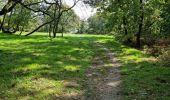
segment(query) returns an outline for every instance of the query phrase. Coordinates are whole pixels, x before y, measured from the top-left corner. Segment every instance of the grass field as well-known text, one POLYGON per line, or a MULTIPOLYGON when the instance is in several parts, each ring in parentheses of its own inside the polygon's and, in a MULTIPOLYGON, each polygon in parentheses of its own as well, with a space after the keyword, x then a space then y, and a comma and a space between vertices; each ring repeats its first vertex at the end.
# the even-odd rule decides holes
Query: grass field
POLYGON ((141 51, 124 46, 114 40, 112 36, 94 35, 82 35, 68 34, 63 38, 59 37, 51 40, 45 35, 39 34, 27 37, 14 35, 6 35, 1 33, 0 36, 0 99, 13 100, 24 99, 50 99, 61 99, 65 98, 70 99, 77 96, 84 94, 87 89, 85 82, 85 72, 90 66, 92 62, 93 57, 96 53, 96 49, 95 43, 99 42, 110 49, 111 51, 115 53, 119 60, 122 65, 121 69, 122 79, 122 92, 125 99, 130 100, 152 100, 150 99, 159 100, 170 100, 170 69, 166 67, 160 66, 153 58, 146 55, 141 52, 141 51), (74 82, 74 86, 70 85, 70 86, 65 84, 71 83, 74 82))
POLYGON ((170 100, 170 70, 169 66, 161 66, 155 58, 145 54, 138 50, 122 45, 119 43, 113 40, 109 40, 111 41, 105 43, 105 46, 110 47, 111 50, 116 54, 119 59, 120 63, 122 64, 121 69, 123 92, 124 99, 127 100, 170 100))

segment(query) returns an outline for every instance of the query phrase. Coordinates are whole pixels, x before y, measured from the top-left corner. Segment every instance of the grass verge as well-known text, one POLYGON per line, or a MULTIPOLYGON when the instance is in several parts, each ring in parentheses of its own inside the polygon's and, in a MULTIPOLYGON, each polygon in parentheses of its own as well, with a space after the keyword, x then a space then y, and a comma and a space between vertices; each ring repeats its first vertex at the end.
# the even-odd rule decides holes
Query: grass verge
POLYGON ((114 52, 118 58, 121 65, 122 84, 123 90, 122 89, 123 95, 125 100, 170 100, 170 69, 166 66, 162 66, 152 57, 148 55, 144 54, 140 51, 129 47, 124 46, 117 42, 113 39, 114 40, 109 40, 102 43, 106 44, 104 45, 110 48, 112 52, 114 52))

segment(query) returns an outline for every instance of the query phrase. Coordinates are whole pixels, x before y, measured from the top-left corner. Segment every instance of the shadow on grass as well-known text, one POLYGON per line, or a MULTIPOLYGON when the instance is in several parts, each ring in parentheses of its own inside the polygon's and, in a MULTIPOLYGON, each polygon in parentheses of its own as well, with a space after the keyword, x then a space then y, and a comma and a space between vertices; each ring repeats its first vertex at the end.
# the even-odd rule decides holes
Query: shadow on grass
POLYGON ((169 100, 170 98, 170 69, 159 65, 159 63, 155 61, 155 58, 149 56, 144 54, 140 51, 135 49, 124 46, 117 42, 113 40, 114 41, 108 41, 104 44, 109 47, 110 47, 111 50, 116 53, 119 60, 122 65, 121 64, 122 83, 123 89, 124 99, 131 100, 137 99, 138 100, 152 100, 150 99, 159 100, 169 100))
POLYGON ((150 99, 165 100, 169 100, 170 96, 170 73, 170 68, 161 67, 148 56, 135 49, 130 48, 122 45, 110 37, 102 36, 85 35, 67 36, 63 38, 57 38, 50 41, 46 36, 38 35, 29 37, 0 34, 0 93, 0 99, 50 99, 58 99, 62 100, 79 99, 85 90, 84 81, 84 74, 87 69, 91 65, 91 61, 95 53, 95 49, 94 43, 99 42, 103 43, 107 47, 109 47, 111 51, 115 53, 119 60, 122 65, 121 70, 123 85, 123 93, 126 99, 132 100, 134 99, 145 100, 150 99), (70 82, 69 87, 64 84, 69 82, 70 82))
POLYGON ((2 34, 4 35, 0 35, 0 49, 1 47, 0 56, 0 69, 1 67, 0 74, 0 99, 31 99, 35 98, 40 99, 44 98, 49 99, 72 99, 79 98, 81 94, 83 94, 84 89, 83 86, 84 77, 84 73, 91 63, 91 60, 94 54, 94 49, 93 43, 100 39, 107 39, 107 37, 80 36, 74 37, 76 36, 67 36, 63 38, 58 38, 51 41, 45 36, 37 35, 28 37, 8 35, 2 34), (65 86, 64 83, 66 82, 76 82, 73 84, 79 84, 75 86, 65 86))

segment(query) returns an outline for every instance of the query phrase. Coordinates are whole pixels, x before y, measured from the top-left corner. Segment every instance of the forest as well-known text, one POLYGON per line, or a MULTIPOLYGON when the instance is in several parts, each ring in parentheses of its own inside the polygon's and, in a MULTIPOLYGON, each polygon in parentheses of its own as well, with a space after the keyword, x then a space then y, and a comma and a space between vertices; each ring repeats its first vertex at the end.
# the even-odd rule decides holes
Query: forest
POLYGON ((38 99, 47 100, 170 100, 170 0, 0 0, 0 83, 0 100, 40 100, 38 99), (95 11, 87 17, 84 16, 92 12, 88 11, 89 8, 95 11), (78 15, 75 10, 80 10, 78 15))

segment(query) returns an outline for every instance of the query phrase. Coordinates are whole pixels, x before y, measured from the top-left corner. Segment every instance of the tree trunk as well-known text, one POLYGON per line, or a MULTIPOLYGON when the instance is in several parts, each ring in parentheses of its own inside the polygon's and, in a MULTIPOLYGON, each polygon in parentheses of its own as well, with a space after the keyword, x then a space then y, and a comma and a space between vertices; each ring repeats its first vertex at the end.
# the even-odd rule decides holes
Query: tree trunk
POLYGON ((129 34, 128 33, 127 27, 126 18, 127 17, 123 16, 123 22, 125 35, 129 34))
POLYGON ((55 24, 54 30, 53 28, 54 31, 53 34, 53 38, 55 38, 57 34, 58 30, 58 26, 60 21, 60 19, 62 15, 62 13, 60 13, 57 18, 56 20, 58 21, 55 21, 54 25, 55 24))
POLYGON ((22 35, 23 29, 24 31, 24 26, 23 26, 19 35, 22 35))
POLYGON ((140 16, 139 25, 138 32, 136 36, 136 47, 139 48, 141 47, 141 41, 140 40, 142 32, 143 22, 144 18, 143 5, 143 0, 140 0, 140 9, 141 15, 140 16))
POLYGON ((8 31, 10 28, 10 24, 13 13, 13 10, 12 10, 9 16, 8 23, 8 31))
POLYGON ((0 16, 3 15, 4 15, 13 10, 14 7, 20 2, 22 1, 20 0, 15 0, 17 1, 13 0, 8 0, 8 1, 2 9, 1 11, 0 9, 0 16))
POLYGON ((26 36, 28 36, 32 34, 38 30, 42 27, 52 22, 53 20, 50 21, 45 23, 41 25, 35 29, 31 32, 25 35, 26 36))
POLYGON ((61 37, 64 37, 63 31, 64 33, 64 27, 62 25, 62 28, 61 37))
POLYGON ((52 23, 50 23, 49 26, 49 35, 50 39, 52 36, 51 35, 52 27, 52 23))
POLYGON ((1 22, 0 28, 0 32, 2 29, 5 21, 6 15, 6 13, 3 17, 2 24, 1 22))

